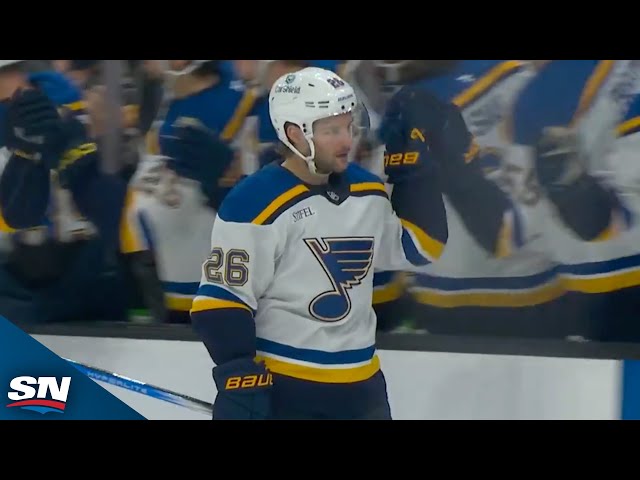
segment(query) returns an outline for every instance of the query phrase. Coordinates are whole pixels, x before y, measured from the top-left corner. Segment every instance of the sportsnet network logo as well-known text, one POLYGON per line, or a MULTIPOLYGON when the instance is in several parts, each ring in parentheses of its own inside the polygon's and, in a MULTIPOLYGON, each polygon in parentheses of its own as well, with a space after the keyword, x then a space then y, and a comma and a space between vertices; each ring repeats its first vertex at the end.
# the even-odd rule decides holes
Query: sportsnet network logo
POLYGON ((28 376, 21 376, 13 379, 10 383, 10 388, 13 390, 8 393, 8 398, 14 402, 7 404, 6 408, 19 408, 33 411, 44 414, 51 412, 64 413, 65 409, 71 381, 71 377, 62 377, 60 383, 56 377, 40 377, 36 378, 28 376), (37 390, 33 387, 30 385, 37 385, 37 390), (46 394, 50 392, 50 399, 46 394))

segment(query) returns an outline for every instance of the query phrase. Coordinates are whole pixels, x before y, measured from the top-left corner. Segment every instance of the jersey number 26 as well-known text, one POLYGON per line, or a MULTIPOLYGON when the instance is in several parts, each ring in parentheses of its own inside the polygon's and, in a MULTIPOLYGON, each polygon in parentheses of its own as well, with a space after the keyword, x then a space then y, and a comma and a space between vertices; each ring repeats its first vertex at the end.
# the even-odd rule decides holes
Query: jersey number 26
POLYGON ((247 283, 249 275, 248 269, 246 264, 250 261, 250 255, 244 250, 240 249, 231 249, 225 254, 222 248, 216 247, 212 249, 210 255, 204 265, 204 271, 206 279, 211 283, 240 287, 247 283))

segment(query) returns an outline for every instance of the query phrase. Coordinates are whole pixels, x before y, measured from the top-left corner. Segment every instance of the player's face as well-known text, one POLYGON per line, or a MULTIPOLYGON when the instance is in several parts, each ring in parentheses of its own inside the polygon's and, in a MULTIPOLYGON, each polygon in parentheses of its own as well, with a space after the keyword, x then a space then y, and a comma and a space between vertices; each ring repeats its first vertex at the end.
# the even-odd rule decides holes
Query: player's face
POLYGON ((319 120, 314 125, 314 135, 313 139, 315 147, 315 162, 319 170, 326 173, 333 172, 342 172, 347 168, 349 160, 349 154, 353 144, 353 117, 351 113, 348 113, 332 117, 319 120))

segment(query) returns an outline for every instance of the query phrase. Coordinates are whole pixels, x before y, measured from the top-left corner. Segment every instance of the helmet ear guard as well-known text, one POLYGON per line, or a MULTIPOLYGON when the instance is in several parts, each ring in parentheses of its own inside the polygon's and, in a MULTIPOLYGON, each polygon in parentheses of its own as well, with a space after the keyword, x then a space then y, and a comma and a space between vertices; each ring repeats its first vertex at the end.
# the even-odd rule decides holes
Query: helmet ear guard
POLYGON ((332 71, 314 67, 308 67, 297 72, 284 75, 275 82, 271 89, 269 97, 269 110, 272 124, 277 133, 279 139, 295 154, 305 160, 311 173, 317 173, 317 167, 314 160, 316 151, 313 139, 313 129, 315 122, 322 119, 353 112, 358 104, 354 89, 344 80, 332 71), (310 152, 308 156, 301 153, 291 142, 286 133, 286 126, 289 122, 300 128, 310 147, 310 152))
MULTIPOLYGON (((281 140, 286 146, 298 156, 305 160, 311 173, 316 174, 317 172, 317 167, 314 160, 315 158, 315 144, 313 140, 313 124, 309 126, 304 123, 301 124, 297 122, 287 121, 283 125, 283 131, 286 141, 282 139, 281 140), (299 151, 290 140, 286 132, 286 127, 291 124, 297 126, 303 133, 309 147, 310 152, 308 156, 299 151)), ((280 137, 279 131, 278 136, 280 137)))

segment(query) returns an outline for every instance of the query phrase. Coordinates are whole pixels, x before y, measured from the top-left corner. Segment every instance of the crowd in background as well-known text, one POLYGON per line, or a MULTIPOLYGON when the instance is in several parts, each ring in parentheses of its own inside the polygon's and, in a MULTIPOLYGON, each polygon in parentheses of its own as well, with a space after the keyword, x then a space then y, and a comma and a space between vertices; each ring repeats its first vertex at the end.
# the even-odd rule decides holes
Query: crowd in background
MULTIPOLYGON (((211 227, 218 207, 232 188, 245 176, 278 159, 278 139, 269 119, 268 91, 277 78, 309 66, 327 67, 362 87, 370 106, 365 118, 357 119, 358 141, 351 158, 377 174, 383 171, 384 145, 376 145, 376 94, 365 84, 375 76, 358 69, 357 61, 335 60, 41 60, 24 62, 29 75, 53 74, 51 82, 65 82, 79 93, 77 113, 102 152, 100 169, 119 178, 126 189, 120 211, 111 212, 118 225, 117 242, 106 241, 79 211, 63 187, 53 192, 55 212, 49 225, 0 234, 0 254, 6 272, 0 276, 0 314, 24 322, 115 321, 136 321, 189 324, 189 308, 196 294, 205 258, 209 255, 211 227), (83 259, 82 254, 99 238, 97 249, 83 259)), ((633 290, 640 284, 632 239, 611 246, 622 253, 606 260, 616 261, 616 275, 609 275, 596 253, 587 252, 579 270, 567 268, 556 257, 542 272, 538 249, 517 260, 530 275, 514 271, 523 281, 517 286, 506 286, 500 274, 492 285, 464 272, 465 261, 451 268, 464 287, 440 274, 416 278, 401 272, 380 272, 374 297, 380 330, 460 334, 568 337, 572 329, 554 329, 561 316, 579 319, 590 327, 576 329, 576 334, 589 337, 584 331, 599 331, 603 317, 633 314, 632 306, 617 313, 609 307, 633 290), (588 292, 602 294, 595 303, 574 302, 569 294, 574 284, 588 292)), ((515 155, 512 160, 493 163, 485 156, 484 173, 530 210, 543 197, 527 167, 515 155)), ((468 88, 454 98, 461 108, 487 94, 487 77, 467 75, 471 78, 455 77, 456 82, 467 82, 468 88)), ((493 83, 497 84, 513 72, 502 66, 514 61, 476 61, 495 62, 493 83)), ((635 133, 634 117, 625 113, 618 124, 627 126, 620 137, 635 133)), ((473 134, 483 129, 482 121, 473 126, 474 116, 488 115, 479 109, 466 116, 473 134)), ((578 95, 575 109, 587 108, 588 98, 578 95)), ((546 240, 544 249, 562 251, 546 240)), ((625 186, 623 194, 629 198, 632 189, 625 186)), ((495 269, 513 268, 501 262, 495 269)), ((600 70, 600 80, 611 73, 600 70)), ((591 96, 598 87, 591 82, 591 96)), ((631 216, 634 208, 623 208, 631 216)), ((625 317, 626 324, 638 321, 625 317)))

